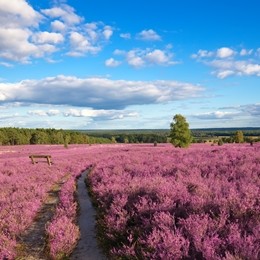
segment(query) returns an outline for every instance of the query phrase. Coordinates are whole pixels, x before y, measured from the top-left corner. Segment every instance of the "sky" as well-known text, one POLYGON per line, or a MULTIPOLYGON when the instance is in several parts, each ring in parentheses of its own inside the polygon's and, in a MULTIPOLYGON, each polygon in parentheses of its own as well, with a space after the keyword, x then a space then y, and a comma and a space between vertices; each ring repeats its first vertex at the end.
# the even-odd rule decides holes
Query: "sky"
POLYGON ((183 114, 191 128, 260 127, 260 0, 254 0, 195 0, 123 0, 44 0, 0 0, 0 127, 76 129, 168 129, 175 114, 183 114))

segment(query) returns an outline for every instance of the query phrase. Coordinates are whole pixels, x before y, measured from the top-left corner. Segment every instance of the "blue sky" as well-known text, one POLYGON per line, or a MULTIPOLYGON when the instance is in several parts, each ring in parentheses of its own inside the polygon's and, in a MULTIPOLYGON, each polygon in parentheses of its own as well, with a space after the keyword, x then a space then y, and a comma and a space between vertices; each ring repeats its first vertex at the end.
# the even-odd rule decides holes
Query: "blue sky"
POLYGON ((212 1, 141 0, 89 0, 85 1, 75 0, 40 1, 36 0, 0 0, 0 127, 34 127, 76 129, 133 129, 168 128, 175 113, 184 115, 192 128, 229 127, 260 127, 260 22, 259 18, 260 2, 256 0, 241 1, 225 0, 212 1))

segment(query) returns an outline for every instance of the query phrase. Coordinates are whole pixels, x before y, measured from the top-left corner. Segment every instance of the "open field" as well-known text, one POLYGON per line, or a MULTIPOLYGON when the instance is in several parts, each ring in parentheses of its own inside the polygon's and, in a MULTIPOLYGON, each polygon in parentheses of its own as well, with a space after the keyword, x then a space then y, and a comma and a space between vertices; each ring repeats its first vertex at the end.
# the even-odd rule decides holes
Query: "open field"
POLYGON ((259 203, 260 171, 260 144, 234 144, 215 146, 204 144, 196 144, 187 149, 178 149, 168 144, 159 144, 155 147, 151 144, 109 144, 107 145, 69 145, 68 150, 61 145, 1 146, 0 152, 0 258, 12 259, 24 253, 22 239, 39 213, 40 208, 45 204, 50 192, 60 185, 58 202, 45 230, 47 243, 45 251, 55 259, 68 255, 72 252, 80 235, 77 223, 77 210, 74 196, 76 179, 84 170, 91 167, 92 171, 88 176, 88 185, 97 211, 98 235, 109 259, 257 259, 259 255, 260 222, 259 217, 260 207, 259 203), (50 167, 43 158, 34 166, 28 157, 32 154, 51 154, 53 163, 50 167))

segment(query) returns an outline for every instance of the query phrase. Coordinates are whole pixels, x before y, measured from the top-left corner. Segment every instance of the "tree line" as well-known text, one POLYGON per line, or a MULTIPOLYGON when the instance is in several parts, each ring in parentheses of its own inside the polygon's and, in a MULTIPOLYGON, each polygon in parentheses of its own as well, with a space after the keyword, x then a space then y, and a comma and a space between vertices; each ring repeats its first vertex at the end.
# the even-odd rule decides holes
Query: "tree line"
MULTIPOLYGON (((256 142, 260 141, 260 138, 255 135, 245 137, 243 131, 239 130, 237 130, 233 133, 228 133, 231 135, 227 137, 221 136, 214 137, 213 140, 202 138, 197 138, 193 136, 192 137, 192 133, 189 128, 189 123, 187 122, 185 117, 179 114, 177 114, 173 117, 173 121, 170 125, 171 129, 170 130, 170 142, 176 147, 186 148, 187 147, 193 142, 194 143, 211 142, 221 145, 225 143, 242 143, 247 142, 253 145, 254 142, 256 142)), ((197 134, 200 133, 201 132, 197 132, 197 134)))
POLYGON ((102 137, 98 137, 90 136, 84 133, 77 131, 67 130, 63 130, 39 128, 33 129, 5 127, 7 128, 0 128, 0 145, 15 145, 38 144, 63 144, 66 146, 70 144, 84 144, 107 143, 112 143, 111 139, 106 138, 102 137))

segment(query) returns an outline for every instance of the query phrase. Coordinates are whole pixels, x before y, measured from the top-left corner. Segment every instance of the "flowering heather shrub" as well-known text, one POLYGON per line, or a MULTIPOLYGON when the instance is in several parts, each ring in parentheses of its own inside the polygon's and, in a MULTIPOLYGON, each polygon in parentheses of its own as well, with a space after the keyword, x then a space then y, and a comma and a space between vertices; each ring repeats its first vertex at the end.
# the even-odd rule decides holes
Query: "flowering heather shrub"
POLYGON ((205 145, 194 145, 186 150, 158 146, 155 150, 145 146, 128 146, 127 150, 120 150, 103 159, 90 174, 89 179, 94 196, 102 212, 99 217, 99 224, 101 228, 103 237, 112 259, 234 259, 259 259, 259 232, 260 228, 259 211, 260 146, 258 145, 253 148, 248 145, 226 145, 215 147, 209 146, 205 145))
POLYGON ((8 161, 2 164, 0 178, 0 232, 0 259, 9 256, 10 260, 14 253, 15 249, 14 246, 16 245, 15 240, 16 236, 22 233, 30 224, 35 216, 46 196, 47 191, 50 189, 52 183, 58 180, 60 173, 58 172, 53 176, 51 171, 46 165, 42 166, 41 172, 35 173, 31 164, 23 164, 20 159, 17 159, 17 165, 10 161, 8 161), (5 252, 9 252, 7 256, 5 252))
MULTIPOLYGON (((80 175, 81 171, 89 167, 91 161, 86 154, 88 154, 89 147, 85 146, 73 146, 69 149, 65 149, 61 146, 38 145, 34 146, 14 146, 10 147, 4 146, 0 146, 0 233, 0 259, 8 258, 9 259, 14 259, 16 254, 16 238, 30 226, 47 196, 47 192, 51 189, 52 185, 61 179, 65 175, 69 173, 73 176, 67 185, 75 187, 75 178, 80 175), (35 153, 42 154, 51 154, 53 159, 53 164, 50 168, 47 163, 42 161, 35 165, 32 164, 28 156, 35 153)), ((68 188, 67 196, 61 193, 63 203, 66 207, 66 213, 69 220, 66 221, 74 223, 76 204, 70 204, 68 208, 66 198, 69 204, 71 202, 70 191, 73 197, 73 190, 68 188)), ((59 207, 59 217, 62 217, 64 212, 59 207)), ((77 228, 73 226, 72 230, 77 228)))
POLYGON ((175 148, 170 145, 159 145, 155 148, 151 145, 98 145, 88 146, 80 145, 70 146, 67 150, 62 146, 39 145, 33 146, 0 147, 0 259, 15 259, 16 238, 30 226, 53 184, 69 173, 71 177, 63 186, 59 195, 60 201, 53 219, 48 226, 50 255, 56 260, 70 253, 79 236, 79 229, 75 226, 76 206, 74 201, 75 181, 82 171, 92 165, 96 165, 89 177, 90 189, 99 208, 98 230, 102 230, 102 239, 106 243, 111 259, 224 259, 228 260, 241 259, 258 259, 260 230, 259 209, 260 144, 252 146, 243 144, 216 146, 212 147, 206 144, 194 145, 185 150, 175 148), (52 155, 53 164, 50 168, 45 161, 32 166, 28 156, 35 153, 52 155))
POLYGON ((75 179, 72 177, 63 185, 59 195, 60 201, 58 206, 56 210, 56 213, 53 219, 46 229, 47 229, 47 233, 49 238, 49 243, 50 255, 52 259, 61 259, 70 254, 75 246, 79 237, 79 227, 75 224, 77 211, 77 206, 74 200, 74 193, 76 190, 75 179))

